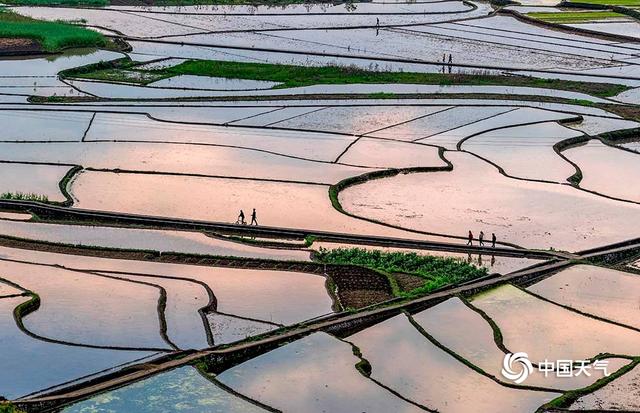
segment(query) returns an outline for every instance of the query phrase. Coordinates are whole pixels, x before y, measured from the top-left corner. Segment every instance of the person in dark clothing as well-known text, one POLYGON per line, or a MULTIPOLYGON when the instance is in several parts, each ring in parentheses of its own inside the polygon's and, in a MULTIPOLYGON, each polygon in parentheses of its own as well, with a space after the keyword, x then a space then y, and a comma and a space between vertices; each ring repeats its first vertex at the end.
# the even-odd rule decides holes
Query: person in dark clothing
POLYGON ((376 18, 376 26, 379 27, 380 25, 380 23, 379 18, 376 18))
POLYGON ((469 231, 468 236, 468 240, 467 245, 468 245, 472 246, 473 244, 473 235, 471 231, 469 231))
POLYGON ((243 210, 240 210, 240 212, 238 218, 236 222, 236 224, 246 224, 245 220, 245 216, 243 210))
POLYGON ((251 219, 251 225, 255 225, 254 224, 257 226, 258 224, 257 219, 257 215, 255 207, 252 212, 251 219))
POLYGON ((480 231, 479 236, 479 244, 480 246, 484 246, 484 232, 482 231, 480 231))
POLYGON ((451 64, 452 64, 452 56, 453 55, 449 54, 448 63, 451 64))
POLYGON ((496 240, 497 240, 495 233, 492 233, 492 248, 495 248, 496 244, 496 240))

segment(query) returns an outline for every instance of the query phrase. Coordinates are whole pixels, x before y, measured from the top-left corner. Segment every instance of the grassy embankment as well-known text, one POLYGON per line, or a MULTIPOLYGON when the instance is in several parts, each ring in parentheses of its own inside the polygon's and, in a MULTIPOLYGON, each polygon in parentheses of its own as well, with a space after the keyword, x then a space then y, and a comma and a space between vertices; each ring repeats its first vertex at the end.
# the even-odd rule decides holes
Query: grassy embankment
POLYGON ((615 96, 629 88, 623 85, 551 79, 543 79, 524 76, 509 76, 489 75, 482 73, 456 74, 398 72, 387 72, 340 66, 310 67, 289 65, 197 60, 191 60, 173 67, 156 70, 148 70, 138 69, 135 63, 127 60, 114 61, 66 71, 64 76, 120 82, 125 82, 146 85, 154 81, 180 75, 191 75, 280 82, 279 88, 287 88, 323 84, 337 84, 380 83, 403 84, 521 86, 573 91, 600 97, 615 96))
POLYGON ((16 193, 8 192, 0 194, 0 199, 5 200, 33 201, 47 203, 49 202, 47 195, 41 195, 32 193, 28 193, 14 192, 16 193))
POLYGON ((535 12, 527 13, 528 17, 551 23, 558 23, 562 24, 575 23, 580 23, 604 20, 615 18, 628 18, 624 15, 619 13, 607 11, 585 11, 575 12, 535 12))
POLYGON ((107 45, 106 38, 100 33, 68 23, 62 22, 50 22, 38 20, 23 16, 10 11, 0 9, 0 38, 22 38, 35 40, 39 43, 44 51, 51 52, 56 52, 66 48, 79 47, 103 47, 107 45))
POLYGON ((402 252, 384 252, 377 250, 367 250, 359 248, 340 248, 329 251, 322 248, 316 256, 317 260, 325 263, 362 266, 386 273, 393 278, 394 274, 408 274, 422 278, 424 281, 422 286, 406 291, 395 291, 396 296, 409 297, 428 293, 447 285, 455 284, 478 278, 488 274, 486 268, 478 268, 460 259, 448 257, 440 257, 402 252))

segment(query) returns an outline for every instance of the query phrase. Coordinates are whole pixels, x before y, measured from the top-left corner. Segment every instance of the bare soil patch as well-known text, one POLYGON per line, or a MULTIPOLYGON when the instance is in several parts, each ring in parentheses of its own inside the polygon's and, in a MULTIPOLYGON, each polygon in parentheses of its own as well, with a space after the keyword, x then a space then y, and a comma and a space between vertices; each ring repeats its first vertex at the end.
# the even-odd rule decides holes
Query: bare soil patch
POLYGON ((11 56, 22 55, 39 54, 44 52, 39 43, 34 40, 23 38, 0 38, 0 56, 11 56))

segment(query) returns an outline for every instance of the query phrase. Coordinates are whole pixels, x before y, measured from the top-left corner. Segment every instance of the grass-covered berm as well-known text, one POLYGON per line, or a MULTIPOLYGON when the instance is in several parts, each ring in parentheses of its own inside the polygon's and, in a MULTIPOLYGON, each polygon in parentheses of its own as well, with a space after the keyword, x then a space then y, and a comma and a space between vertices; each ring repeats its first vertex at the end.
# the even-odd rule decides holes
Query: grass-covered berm
POLYGON ((488 275, 487 268, 479 268, 460 259, 451 257, 440 257, 428 255, 423 255, 412 252, 389 252, 378 250, 370 250, 359 248, 341 248, 329 250, 321 248, 316 255, 317 260, 326 263, 362 266, 385 273, 393 279, 397 275, 411 275, 422 279, 421 285, 415 285, 410 289, 396 289, 395 295, 406 297, 411 297, 428 293, 447 285, 456 284, 488 275))
POLYGON ((468 73, 442 74, 438 73, 390 72, 381 71, 374 68, 367 69, 350 66, 334 66, 314 67, 279 64, 201 60, 189 60, 176 66, 155 70, 146 70, 137 68, 138 63, 126 58, 113 61, 98 63, 68 70, 62 73, 66 77, 133 83, 144 85, 163 79, 183 75, 189 75, 267 81, 280 83, 274 88, 289 88, 323 84, 327 85, 342 84, 426 84, 436 85, 516 86, 566 90, 602 97, 614 96, 630 88, 624 85, 575 81, 560 79, 546 79, 524 76, 493 75, 484 71, 472 70, 468 73))
POLYGON ((17 39, 31 39, 39 43, 43 51, 50 52, 57 52, 67 48, 102 47, 107 46, 107 40, 103 35, 95 31, 87 29, 71 23, 57 21, 55 22, 43 21, 20 15, 11 11, 0 8, 0 41, 2 38, 17 39))

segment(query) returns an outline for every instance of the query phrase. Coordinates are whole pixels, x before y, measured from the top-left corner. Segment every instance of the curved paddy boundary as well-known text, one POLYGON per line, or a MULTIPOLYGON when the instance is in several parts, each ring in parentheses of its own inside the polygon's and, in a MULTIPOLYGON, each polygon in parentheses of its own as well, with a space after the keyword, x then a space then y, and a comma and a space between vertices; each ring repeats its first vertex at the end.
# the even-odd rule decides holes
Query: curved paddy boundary
MULTIPOLYGON (((28 211, 43 220, 52 220, 65 223, 83 223, 89 225, 134 226, 147 228, 195 231, 212 231, 232 233, 238 235, 272 238, 304 238, 311 234, 319 241, 358 244, 415 249, 437 250, 441 251, 490 254, 498 256, 510 256, 547 259, 555 257, 564 257, 564 255, 548 251, 540 251, 506 248, 487 248, 475 246, 468 246, 452 243, 366 235, 357 235, 324 231, 261 226, 241 226, 235 224, 181 219, 87 210, 75 208, 65 208, 29 201, 16 201, 0 200, 0 208, 9 211, 28 211)), ((173 253, 160 256, 154 259, 165 260, 169 257, 195 263, 203 259, 195 255, 173 253)), ((25 247, 33 249, 38 243, 22 241, 25 247)), ((5 240, 18 243, 18 239, 10 237, 0 237, 5 240)), ((41 246, 53 243, 40 242, 41 246)), ((154 252, 146 252, 152 256, 154 252)), ((84 250, 92 249, 79 247, 84 250)))
MULTIPOLYGON (((462 15, 472 13, 478 9, 477 5, 465 0, 461 2, 470 8, 466 10, 451 11, 412 13, 360 13, 361 16, 369 16, 373 17, 383 15, 409 16, 430 15, 443 16, 450 15, 454 16, 454 18, 443 20, 436 22, 409 23, 372 25, 368 24, 333 26, 291 27, 281 27, 258 29, 259 28, 248 29, 208 30, 201 28, 172 22, 161 19, 148 17, 147 18, 181 26, 191 29, 201 30, 184 34, 178 34, 159 36, 140 37, 118 36, 130 40, 135 40, 158 39, 211 34, 220 34, 254 32, 258 33, 267 32, 291 31, 328 30, 336 30, 377 29, 383 29, 401 27, 411 27, 420 26, 426 24, 437 24, 457 22, 477 19, 493 15, 493 11, 487 15, 474 15, 466 17, 455 18, 458 15, 462 15)), ((103 10, 116 11, 125 14, 132 14, 131 11, 126 11, 111 9, 101 9, 103 10)), ((308 14, 284 14, 284 16, 299 17, 303 17, 308 14)), ((310 15, 326 15, 335 17, 341 13, 335 14, 323 13, 321 14, 309 14, 310 15)), ((182 13, 160 12, 156 14, 180 14, 182 13)), ((273 14, 264 14, 263 17, 268 16, 276 16, 273 14)), ((434 3, 446 2, 444 1, 438 1, 434 3)), ((246 16, 255 16, 252 14, 246 16)))
MULTIPOLYGON (((78 343, 61 340, 53 339, 34 333, 27 328, 24 323, 24 318, 39 309, 41 304, 41 299, 38 294, 17 285, 7 280, 2 279, 2 281, 22 290, 31 298, 14 309, 14 317, 17 326, 23 333, 32 338, 41 341, 49 343, 78 347, 98 349, 109 350, 132 351, 142 351, 161 352, 165 353, 171 351, 165 348, 128 347, 116 346, 110 346, 94 345, 86 343, 78 343)), ((57 268, 61 268, 58 266, 0 258, 0 261, 13 262, 57 268)), ((87 273, 88 274, 102 276, 97 274, 87 273)), ((160 310, 160 301, 158 310, 160 310)))
POLYGON ((260 402, 243 394, 238 392, 211 376, 202 369, 197 366, 196 365, 196 369, 200 375, 214 385, 223 391, 229 394, 247 402, 253 405, 272 413, 282 413, 282 411, 275 408, 266 404, 260 402))
MULTIPOLYGON (((515 176, 508 173, 497 163, 473 152, 462 149, 463 143, 472 138, 488 132, 513 128, 523 126, 528 126, 545 123, 554 122, 563 125, 568 123, 581 122, 584 120, 582 114, 577 116, 559 120, 545 121, 539 121, 512 125, 494 128, 490 129, 470 135, 464 138, 457 143, 457 151, 467 153, 472 155, 495 167, 499 173, 508 178, 517 180, 550 184, 563 184, 563 183, 541 179, 527 178, 515 176)), ((566 139, 556 143, 552 148, 557 155, 569 164, 573 166, 576 172, 571 177, 567 178, 568 182, 579 189, 579 186, 573 184, 576 180, 578 184, 582 177, 582 172, 578 165, 562 154, 563 147, 571 142, 581 142, 587 136, 585 135, 579 137, 566 139)))
POLYGON ((592 136, 587 134, 573 138, 571 138, 558 142, 554 146, 554 151, 566 161, 573 165, 576 169, 576 173, 566 180, 575 188, 582 191, 611 200, 633 204, 640 205, 640 201, 636 201, 609 195, 593 190, 588 189, 580 186, 583 176, 582 170, 578 164, 568 158, 562 152, 568 149, 579 147, 585 145, 591 140, 595 140, 599 141, 605 145, 612 148, 625 151, 636 155, 640 155, 635 151, 616 145, 617 140, 624 140, 631 136, 636 137, 640 134, 640 128, 632 128, 603 133, 592 136))
MULTIPOLYGON (((347 188, 378 179, 388 178, 400 175, 415 173, 446 172, 453 171, 454 166, 444 155, 445 149, 439 146, 439 153, 442 160, 448 165, 443 167, 421 167, 394 169, 389 169, 367 173, 362 175, 347 178, 329 187, 329 197, 334 208, 339 212, 353 218, 384 226, 409 232, 425 235, 446 237, 466 241, 467 237, 462 236, 448 235, 437 233, 406 228, 401 226, 387 223, 371 218, 359 216, 345 210, 339 199, 339 194, 347 188)), ((529 179, 512 177, 505 174, 503 170, 497 165, 473 153, 467 152, 495 166, 504 175, 509 178, 529 181, 529 179)), ((506 242, 497 242, 497 244, 518 249, 524 249, 516 244, 506 242)), ((537 181, 540 182, 548 182, 546 181, 537 181)))
MULTIPOLYGON (((373 92, 360 93, 356 92, 332 92, 311 94, 300 93, 297 89, 313 86, 352 86, 356 83, 329 84, 323 83, 301 86, 230 91, 200 88, 161 86, 151 86, 147 84, 131 83, 113 80, 84 78, 80 76, 70 76, 63 82, 71 86, 70 80, 87 84, 118 85, 141 91, 145 89, 170 91, 199 92, 211 92, 207 95, 191 95, 187 93, 181 96, 138 97, 112 97, 96 95, 87 91, 80 85, 72 85, 78 92, 89 96, 61 96, 58 101, 75 103, 104 101, 111 102, 155 102, 159 101, 178 102, 201 101, 234 101, 295 100, 312 100, 335 99, 343 100, 368 99, 374 98, 379 99, 450 99, 460 97, 471 99, 475 98, 501 100, 522 98, 519 100, 572 104, 581 101, 595 105, 630 106, 634 105, 615 100, 610 97, 600 97, 583 92, 576 92, 566 89, 554 89, 549 87, 518 85, 513 86, 497 84, 485 86, 497 86, 507 88, 527 88, 579 93, 577 97, 542 95, 512 94, 497 92, 447 92, 443 90, 436 92, 418 92, 408 93, 380 92, 380 96, 373 92), (279 91, 291 90, 290 94, 279 93, 269 94, 250 94, 254 92, 279 91)), ((49 97, 36 95, 16 94, 16 96, 27 96, 30 103, 49 103, 49 97)), ((602 78, 611 79, 616 78, 627 79, 621 76, 607 75, 601 75, 602 78)), ((517 74, 517 70, 511 69, 488 69, 499 71, 511 71, 517 74)), ((417 85, 428 86, 440 86, 436 83, 423 83, 417 85)), ((407 83, 387 83, 381 84, 392 85, 407 85, 407 83)), ((631 86, 621 85, 625 91, 632 90, 631 86)), ((364 85, 375 85, 380 83, 365 82, 364 85)), ((476 85, 460 84, 461 87, 467 86, 472 87, 476 85)), ((578 72, 571 76, 581 76, 578 72)), ((419 61, 411 64, 420 64, 419 61)), ((428 64, 433 67, 437 64, 428 64)), ((174 76, 160 78, 166 79, 174 76)))
MULTIPOLYGON (((528 280, 522 283, 514 283, 508 282, 502 283, 510 285, 535 298, 562 308, 566 310, 594 320, 611 324, 636 331, 640 330, 630 326, 584 312, 572 308, 547 299, 529 291, 525 287, 539 281, 542 278, 546 278, 555 275, 557 272, 544 273, 540 277, 528 280)), ((499 326, 486 312, 472 304, 468 298, 470 294, 462 294, 458 296, 464 305, 482 317, 487 323, 493 331, 494 342, 497 348, 505 354, 512 354, 513 352, 505 346, 503 334, 499 326)), ((640 356, 620 355, 613 356, 608 353, 601 353, 588 359, 590 364, 598 360, 617 357, 620 358, 632 359, 640 356)), ((532 363, 533 367, 538 367, 537 363, 532 363)), ((556 391, 566 392, 565 390, 551 390, 556 391)), ((569 264, 565 269, 574 264, 569 264)))
MULTIPOLYGON (((0 258, 0 261, 14 262, 24 264, 35 265, 63 269, 69 271, 87 274, 127 282, 145 285, 158 289, 160 293, 160 297, 158 301, 158 311, 161 329, 160 333, 164 340, 175 350, 182 350, 168 338, 166 318, 164 312, 166 308, 167 292, 165 288, 155 283, 132 280, 126 277, 127 275, 145 277, 152 279, 165 279, 174 280, 192 283, 199 285, 206 291, 209 298, 209 302, 198 310, 203 323, 208 342, 212 347, 214 344, 211 329, 206 317, 206 313, 214 313, 239 319, 271 325, 278 328, 285 327, 285 325, 260 319, 222 312, 217 310, 218 300, 210 286, 202 281, 191 278, 135 272, 90 269, 71 267, 65 265, 55 264, 45 264, 36 262, 4 258, 0 258)), ((24 289, 9 281, 7 283, 17 288, 24 289)), ((325 278, 329 279, 330 275, 324 274, 325 278)))
POLYGON ((65 267, 73 270, 87 272, 94 272, 98 274, 115 274, 125 276, 129 275, 143 277, 147 277, 153 279, 165 279, 181 281, 196 284, 203 288, 206 292, 209 298, 208 304, 198 309, 198 312, 202 321, 209 345, 213 346, 215 345, 212 332, 206 316, 208 314, 214 313, 229 317, 271 325, 278 328, 285 327, 285 325, 260 319, 237 315, 218 311, 218 300, 210 286, 203 281, 191 278, 166 275, 132 272, 106 270, 73 269, 72 267, 65 267))
MULTIPOLYGON (((329 198, 334 209, 347 216, 356 219, 387 227, 423 235, 446 237, 465 241, 468 239, 462 236, 448 235, 437 233, 412 229, 407 228, 366 217, 359 216, 345 210, 339 199, 340 192, 350 187, 362 184, 375 180, 413 173, 448 172, 453 170, 453 165, 449 160, 444 157, 444 149, 439 147, 439 156, 446 164, 446 166, 440 167, 423 167, 397 168, 381 170, 367 173, 353 177, 347 178, 329 187, 329 198)), ((499 244, 518 249, 522 248, 514 244, 501 242, 499 244)))
POLYGON ((123 277, 119 277, 99 272, 91 271, 83 271, 84 273, 100 277, 147 286, 158 290, 159 296, 157 303, 157 312, 160 329, 160 335, 165 342, 174 350, 181 350, 168 336, 167 327, 166 314, 165 314, 167 299, 167 292, 165 288, 157 284, 137 280, 133 280, 123 277))
MULTIPOLYGON (((63 254, 115 259, 227 268, 258 270, 269 270, 305 273, 325 277, 327 281, 327 292, 332 300, 332 308, 341 309, 340 293, 331 288, 332 282, 342 283, 350 280, 355 282, 363 278, 367 279, 368 283, 386 294, 391 294, 392 289, 387 278, 367 268, 350 265, 327 264, 312 262, 284 261, 267 259, 166 252, 162 253, 150 250, 136 250, 66 244, 44 241, 40 241, 0 235, 0 245, 21 249, 63 254)), ((210 302, 199 310, 207 336, 207 340, 212 345, 214 340, 205 314, 212 312, 281 327, 283 325, 265 320, 223 313, 217 310, 218 302, 213 291, 204 282, 186 277, 180 277, 133 272, 85 269, 78 269, 64 266, 43 264, 35 262, 0 258, 6 261, 45 266, 89 273, 108 273, 170 279, 196 283, 206 289, 210 302)), ((166 321, 164 325, 166 334, 166 321)))
POLYGON ((46 166, 57 166, 70 167, 70 168, 63 177, 58 184, 59 190, 66 200, 61 202, 53 201, 48 201, 47 204, 62 207, 71 207, 74 203, 73 197, 68 191, 68 185, 77 174, 84 169, 82 166, 73 164, 59 163, 20 161, 0 160, 0 164, 18 164, 23 165, 46 166))
POLYGON ((500 379, 492 374, 487 372, 473 363, 447 347, 441 343, 425 330, 413 317, 410 313, 405 312, 405 315, 412 326, 431 343, 438 348, 451 356, 459 362, 479 374, 487 378, 504 387, 523 390, 546 392, 562 393, 565 391, 557 389, 535 386, 521 385, 510 383, 500 379))
MULTIPOLYGON (((491 28, 491 33, 498 33, 505 38, 517 40, 525 40, 533 34, 514 29, 496 28, 491 28), (519 37, 515 35, 526 36, 524 37, 519 37)), ((560 36, 553 36, 549 34, 541 32, 534 35, 538 44, 548 44, 554 46, 566 46, 566 43, 558 42, 556 40, 567 40, 560 36)), ((601 52, 608 51, 594 46, 610 46, 599 42, 588 40, 584 36, 579 41, 580 45, 576 44, 571 46, 580 49, 601 52), (592 47, 586 46, 585 45, 593 45, 592 47)), ((474 34, 486 34, 485 32, 472 30, 487 29, 486 27, 465 23, 453 23, 453 25, 463 27, 449 30, 457 31, 462 33, 466 32, 474 34)), ((638 49, 632 48, 622 44, 614 44, 615 49, 627 50, 629 52, 620 52, 619 54, 627 55, 631 57, 635 56, 638 49)), ((574 39, 572 43, 578 43, 574 39)), ((546 49, 547 53, 552 50, 546 49)))
MULTIPOLYGON (((343 180, 329 188, 329 196, 333 206, 337 211, 354 218, 397 229, 426 235, 439 236, 445 236, 442 234, 434 233, 412 229, 387 223, 374 219, 353 214, 345 210, 339 200, 339 193, 350 187, 377 179, 394 177, 401 174, 452 171, 454 167, 452 163, 443 156, 446 149, 439 147, 442 159, 448 164, 444 168, 414 168, 392 169, 372 172, 343 180)), ((570 185, 579 190, 598 196, 616 201, 636 204, 640 204, 640 202, 614 197, 580 187, 578 184, 582 176, 582 172, 578 165, 567 158, 561 152, 571 144, 581 143, 592 139, 586 135, 575 138, 570 138, 557 143, 553 146, 553 150, 563 159, 575 167, 576 173, 567 179, 568 183, 562 183, 545 180, 519 177, 508 174, 501 166, 488 159, 469 151, 460 149, 464 141, 478 135, 495 130, 506 129, 521 126, 532 125, 550 122, 548 121, 538 121, 529 123, 517 124, 495 128, 473 134, 460 140, 457 145, 457 151, 467 153, 474 156, 495 167, 500 174, 510 179, 556 185, 570 185)), ((579 115, 562 121, 556 121, 560 124, 570 122, 582 121, 583 117, 579 115)), ((497 242, 499 244, 516 248, 523 248, 511 243, 497 242)), ((449 235, 449 237, 466 241, 466 237, 449 235)))
MULTIPOLYGON (((108 271, 83 269, 75 269, 81 271, 94 271, 97 273, 102 274, 106 273, 126 276, 129 275, 144 277, 166 279, 182 281, 196 284, 203 288, 206 292, 208 297, 208 303, 197 310, 202 321, 207 340, 210 346, 214 345, 212 332, 209 323, 207 322, 206 313, 213 311, 213 312, 217 311, 217 298, 209 285, 199 280, 189 278, 173 276, 152 274, 136 272, 127 272, 110 270, 108 271)), ((165 322, 165 329, 166 327, 166 320, 165 322)))
POLYGON ((50 387, 45 389, 38 390, 29 394, 23 395, 16 399, 17 400, 25 399, 31 397, 35 397, 40 394, 44 394, 56 390, 54 389, 66 387, 72 385, 81 383, 86 380, 91 378, 95 378, 110 372, 116 371, 123 368, 143 362, 152 358, 158 354, 153 355, 144 357, 127 362, 93 373, 70 380, 50 387))
POLYGON ((486 280, 426 296, 386 307, 354 313, 340 313, 306 324, 301 324, 262 335, 240 342, 199 352, 183 352, 166 356, 152 363, 126 369, 114 374, 91 381, 79 386, 71 386, 42 396, 20 401, 18 407, 31 412, 50 411, 62 405, 86 398, 98 393, 125 385, 149 377, 154 374, 187 364, 200 363, 211 373, 222 371, 257 355, 316 331, 322 331, 344 337, 398 314, 404 309, 413 312, 425 309, 463 292, 470 294, 488 289, 505 282, 520 282, 547 272, 555 271, 566 266, 567 262, 557 262, 551 264, 509 274, 499 279, 486 280))
MULTIPOLYGON (((397 63, 402 63, 423 65, 440 67, 443 65, 441 61, 436 61, 396 57, 374 56, 358 54, 353 54, 331 53, 311 51, 278 49, 274 48, 260 47, 254 47, 235 45, 212 43, 181 41, 173 41, 158 39, 146 39, 126 36, 122 40, 146 43, 179 46, 190 46, 219 49, 225 49, 293 55, 314 56, 349 59, 397 63)), ((580 76, 579 73, 557 70, 530 69, 502 66, 455 63, 449 64, 447 62, 447 66, 460 68, 483 69, 502 71, 520 72, 525 71, 533 73, 556 74, 561 74, 575 76, 580 76)), ((637 78, 622 76, 595 74, 584 74, 590 78, 615 78, 637 80, 637 78)), ((633 65, 632 63, 620 61, 621 64, 633 65)), ((392 27, 402 27, 397 24, 392 27)), ((306 99, 311 99, 308 94, 306 99)), ((343 30, 343 28, 337 28, 336 29, 343 30)))
POLYGON ((587 317, 603 322, 615 325, 623 328, 632 330, 640 333, 640 328, 636 327, 620 322, 596 315, 589 312, 583 311, 570 306, 547 298, 543 296, 533 292, 525 288, 517 286, 520 290, 535 298, 546 302, 583 316, 587 317))
POLYGON ((372 382, 379 387, 388 392, 395 397, 400 399, 416 407, 421 410, 433 413, 438 413, 438 411, 430 408, 413 400, 406 397, 391 387, 374 378, 371 376, 372 370, 372 364, 364 356, 360 348, 346 338, 337 337, 332 335, 332 337, 346 344, 350 345, 354 356, 361 360, 353 366, 364 378, 372 382))
MULTIPOLYGON (((636 43, 640 41, 640 39, 635 37, 617 34, 609 34, 593 30, 581 28, 576 28, 556 23, 547 22, 530 17, 515 10, 502 8, 498 12, 498 14, 509 15, 520 21, 536 26, 548 28, 553 30, 571 34, 580 34, 599 39, 616 42, 631 42, 636 43)), ((563 7, 567 7, 564 4, 563 7)))
MULTIPOLYGON (((402 12, 362 12, 356 11, 334 12, 304 12, 300 13, 288 12, 263 13, 258 11, 254 12, 210 12, 204 11, 200 12, 178 11, 145 9, 137 10, 125 8, 101 8, 87 7, 87 9, 93 9, 103 11, 109 11, 125 13, 146 14, 152 15, 193 16, 228 16, 269 17, 294 16, 296 17, 315 16, 355 16, 370 15, 374 16, 379 15, 409 15, 452 14, 457 13, 454 11, 426 12, 414 12, 410 11, 402 12)), ((460 3, 461 2, 470 7, 470 10, 456 12, 461 13, 477 9, 477 6, 472 3, 467 1, 451 0, 436 0, 427 2, 400 2, 392 4, 403 4, 407 5, 422 4, 460 3)), ((368 1, 352 1, 356 8, 358 4, 374 4, 374 2, 368 1)), ((279 5, 275 5, 270 7, 277 8, 282 7, 279 5)), ((332 6, 337 3, 327 3, 328 6, 332 6)), ((225 5, 220 5, 223 9, 225 5)), ((226 5, 226 7, 232 6, 234 5, 226 5)), ((319 4, 319 8, 324 7, 319 4)))
MULTIPOLYGON (((618 370, 607 377, 603 377, 591 385, 580 389, 570 391, 542 406, 537 411, 537 413, 558 411, 556 409, 561 408, 564 412, 564 409, 569 407, 581 397, 592 393, 626 374, 636 368, 640 363, 640 357, 635 357, 635 358, 622 355, 608 355, 612 358, 622 358, 632 360, 629 364, 623 366, 618 370)), ((599 413, 605 412, 605 410, 592 410, 599 413)), ((617 410, 615 411, 625 413, 623 410, 617 410)), ((584 412, 591 412, 587 410, 580 410, 584 412)))

